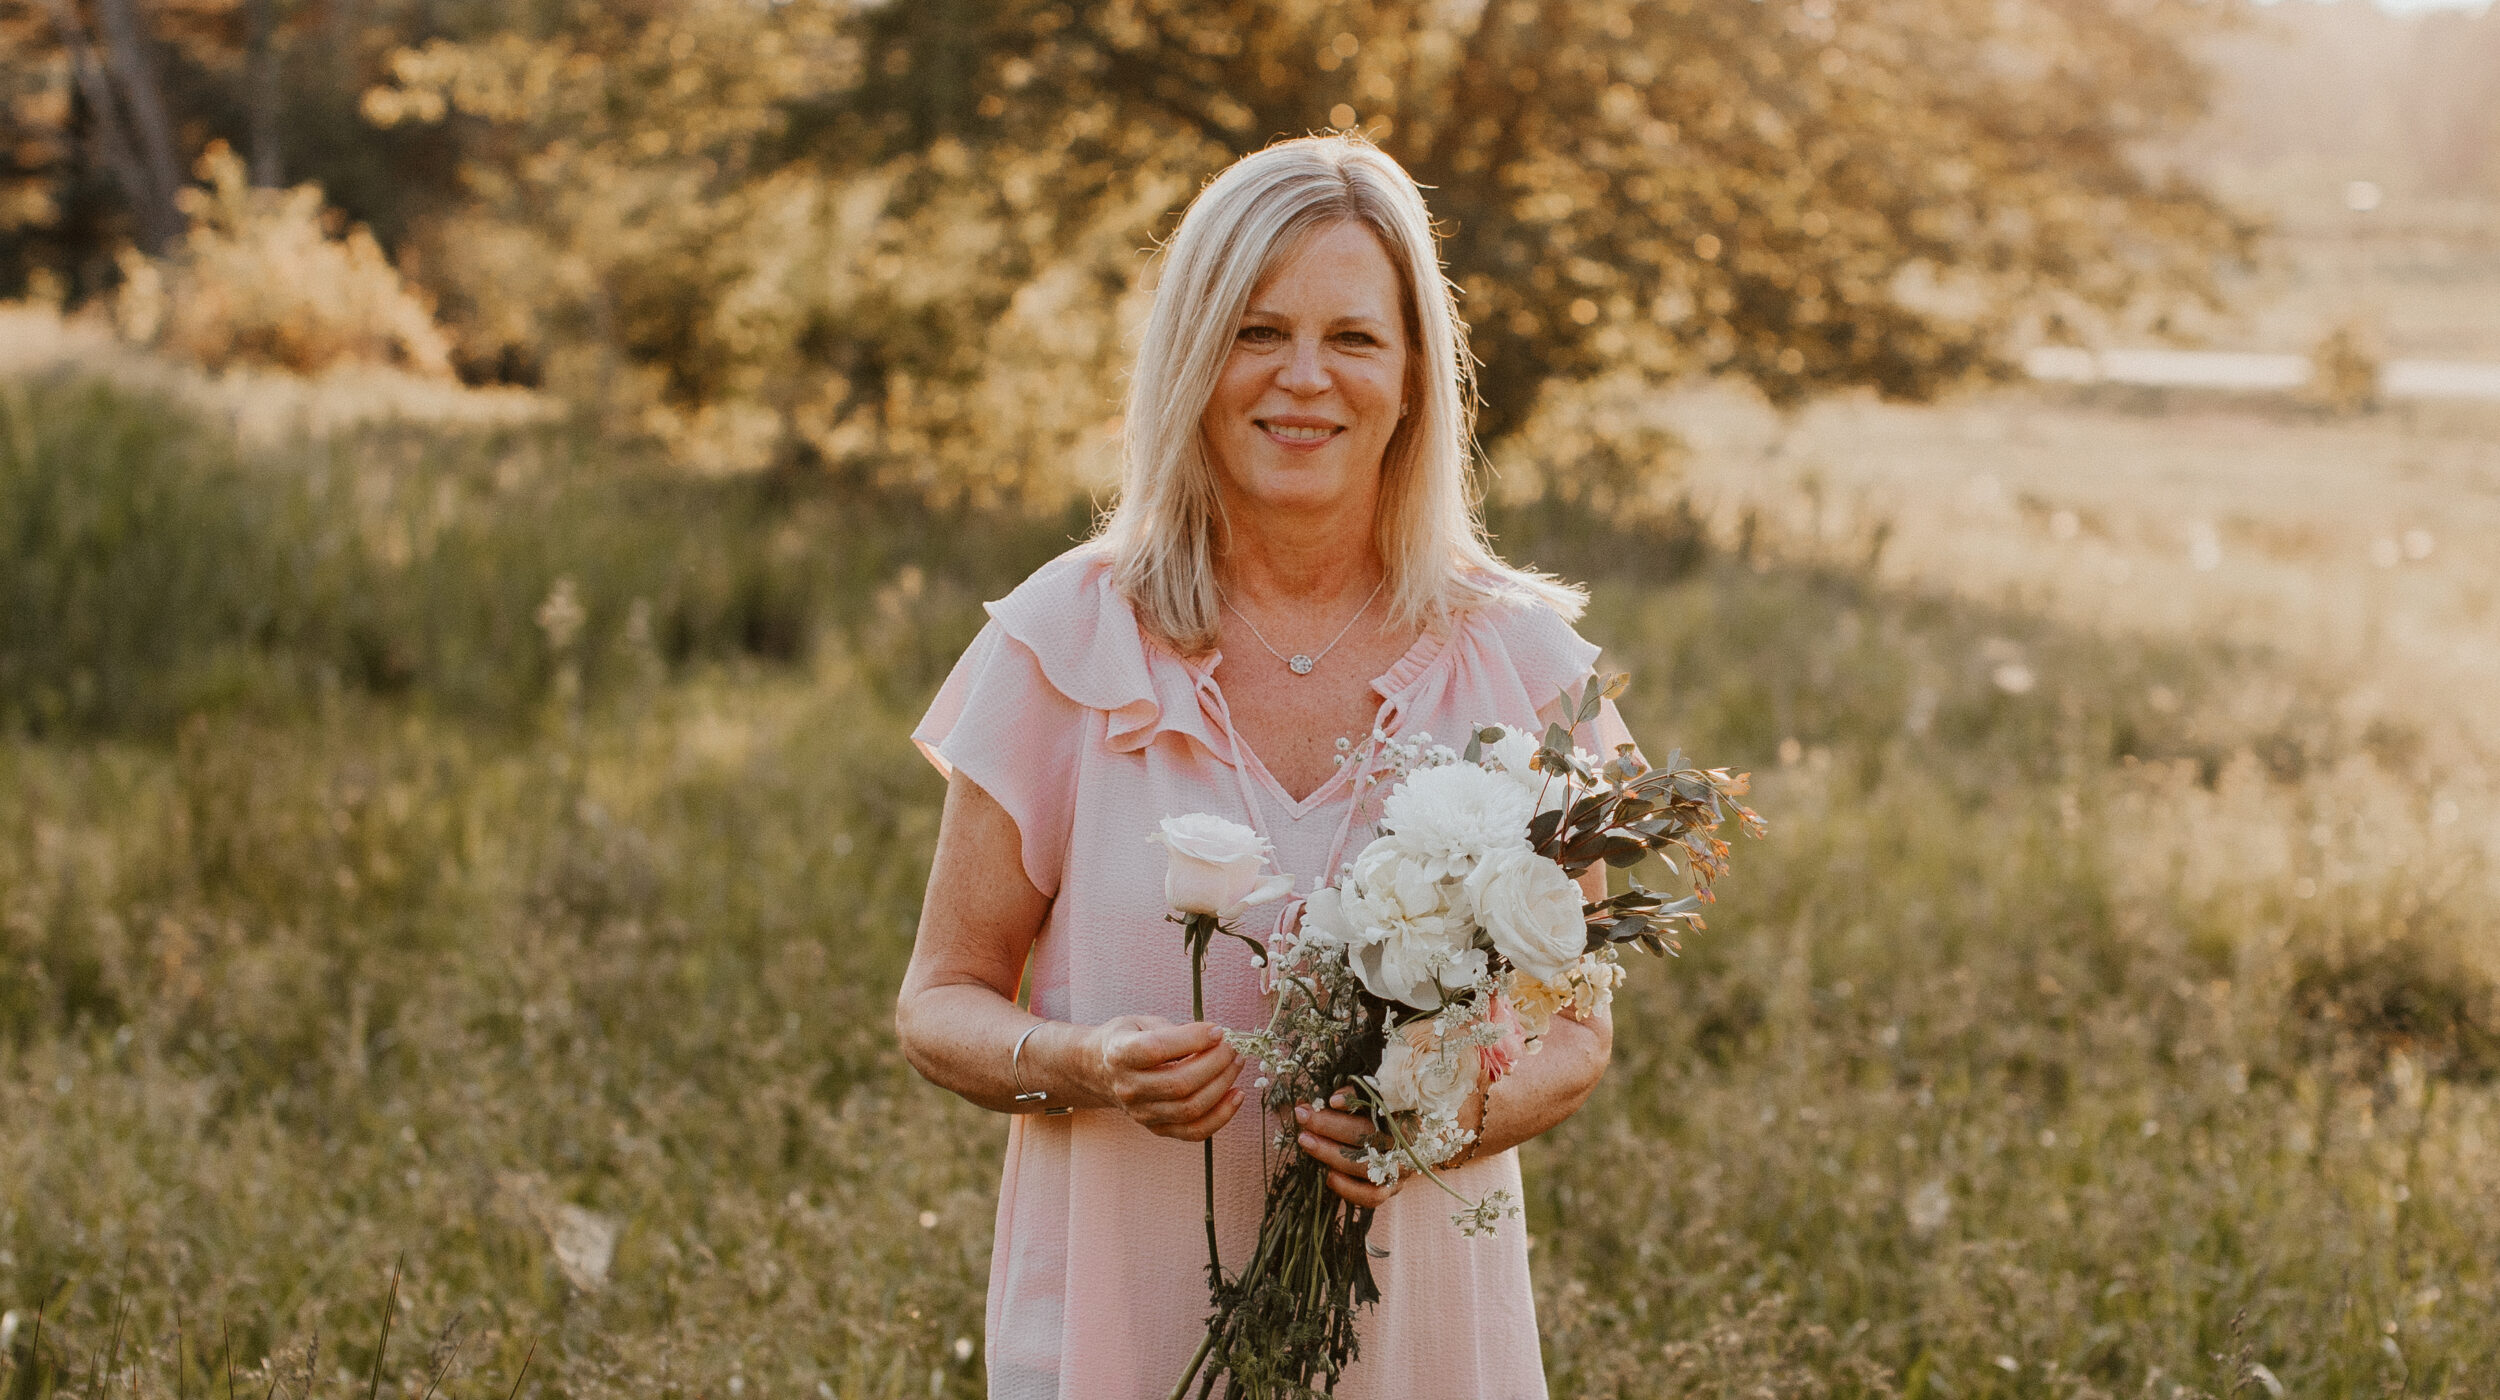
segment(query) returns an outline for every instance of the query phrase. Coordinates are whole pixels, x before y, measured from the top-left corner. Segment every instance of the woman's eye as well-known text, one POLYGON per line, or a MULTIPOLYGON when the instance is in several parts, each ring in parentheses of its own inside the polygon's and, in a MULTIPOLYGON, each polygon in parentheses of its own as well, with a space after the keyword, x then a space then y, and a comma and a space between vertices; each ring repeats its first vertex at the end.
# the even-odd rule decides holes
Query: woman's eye
POLYGON ((1275 327, 1259 326, 1246 326, 1239 331, 1237 338, 1243 342, 1256 343, 1269 343, 1281 337, 1275 327))

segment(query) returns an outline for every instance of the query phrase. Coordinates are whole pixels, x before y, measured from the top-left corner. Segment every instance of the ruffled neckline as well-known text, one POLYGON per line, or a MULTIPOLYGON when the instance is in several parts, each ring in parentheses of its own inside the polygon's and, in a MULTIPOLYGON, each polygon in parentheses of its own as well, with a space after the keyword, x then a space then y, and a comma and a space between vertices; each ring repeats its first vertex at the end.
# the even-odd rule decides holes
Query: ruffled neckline
MULTIPOLYGON (((1223 659, 1219 651, 1193 661, 1150 639, 1113 579, 1110 558, 1097 546, 1081 545, 1050 561, 986 610, 997 625, 1034 655, 1047 682, 1075 703, 1107 715, 1106 743, 1114 752, 1139 752, 1167 733, 1183 736, 1224 764, 1255 771, 1290 808, 1307 813, 1339 781, 1335 777, 1295 803, 1252 751, 1235 741, 1214 672, 1223 659)), ((1424 630, 1413 645, 1371 683, 1381 702, 1376 724, 1391 734, 1431 686, 1465 658, 1516 675, 1532 712, 1552 697, 1553 691, 1586 675, 1599 650, 1579 638, 1566 621, 1541 606, 1490 603, 1424 630)))

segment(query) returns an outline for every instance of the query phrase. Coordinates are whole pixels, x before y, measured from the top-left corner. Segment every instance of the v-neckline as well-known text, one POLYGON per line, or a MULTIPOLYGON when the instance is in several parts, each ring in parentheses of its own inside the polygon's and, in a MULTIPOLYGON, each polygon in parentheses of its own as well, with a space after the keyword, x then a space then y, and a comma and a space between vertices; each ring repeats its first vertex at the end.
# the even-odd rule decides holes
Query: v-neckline
MULTIPOLYGON (((1342 764, 1302 799, 1296 801, 1269 769, 1263 758, 1229 720, 1229 705, 1214 674, 1224 659, 1220 649, 1208 653, 1203 666, 1197 669, 1200 684, 1214 692, 1225 715, 1227 735, 1235 752, 1235 761, 1284 808, 1289 819, 1299 821, 1328 801, 1333 790, 1351 781, 1351 763, 1342 764)), ((1382 728, 1392 706, 1453 639, 1460 620, 1454 618, 1439 626, 1426 626, 1409 648, 1368 684, 1378 699, 1369 731, 1356 739, 1353 751, 1360 752, 1371 731, 1382 728)))

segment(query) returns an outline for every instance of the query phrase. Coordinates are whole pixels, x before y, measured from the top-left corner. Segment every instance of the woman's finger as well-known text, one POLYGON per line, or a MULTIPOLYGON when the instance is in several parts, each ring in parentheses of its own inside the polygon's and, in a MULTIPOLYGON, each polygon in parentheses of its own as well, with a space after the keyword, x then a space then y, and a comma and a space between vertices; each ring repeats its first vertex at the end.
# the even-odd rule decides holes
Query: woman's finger
POLYGON ((1244 1095, 1236 1088, 1228 1088, 1218 1099, 1211 1111, 1195 1119, 1152 1129, 1161 1135, 1184 1141, 1202 1141, 1213 1136, 1233 1117, 1244 1101, 1244 1095))
MULTIPOLYGON (((1164 1023, 1145 1026, 1117 1038, 1108 1049, 1106 1057, 1115 1068, 1146 1069, 1199 1054, 1223 1044, 1224 1029, 1206 1021, 1178 1025, 1164 1023)), ((1140 1017, 1139 1021, 1160 1021, 1156 1018, 1140 1017)))
POLYGON ((1365 1166, 1349 1146, 1324 1138, 1306 1130, 1298 1136, 1298 1144, 1306 1154, 1335 1171, 1360 1177, 1365 1174, 1365 1166))
POLYGON ((1381 1130, 1367 1116, 1324 1110, 1314 1111, 1304 1107, 1297 1111, 1303 1127, 1321 1136, 1342 1143, 1362 1146, 1381 1135, 1381 1130))
POLYGON ((1236 1088, 1233 1076, 1228 1074, 1212 1078, 1188 1094, 1161 1100, 1151 1106, 1155 1121, 1168 1124, 1193 1123, 1214 1111, 1217 1103, 1236 1088))
POLYGON ((1221 1044, 1197 1055, 1144 1070, 1133 1070, 1122 1073, 1115 1087, 1123 1103, 1138 1105, 1186 1099, 1198 1094, 1210 1083, 1229 1083, 1239 1072, 1239 1055, 1228 1045, 1221 1044))
POLYGON ((1364 1178, 1333 1171, 1328 1174, 1326 1183, 1333 1192, 1350 1203, 1359 1207, 1376 1209, 1396 1194, 1404 1180, 1387 1185, 1377 1185, 1364 1178))

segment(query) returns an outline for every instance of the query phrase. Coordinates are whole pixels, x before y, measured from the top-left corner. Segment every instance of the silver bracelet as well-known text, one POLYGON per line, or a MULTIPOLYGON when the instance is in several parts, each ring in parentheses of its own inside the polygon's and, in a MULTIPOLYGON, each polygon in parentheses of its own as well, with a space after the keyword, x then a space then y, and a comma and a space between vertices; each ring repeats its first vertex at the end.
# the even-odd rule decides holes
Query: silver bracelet
MULTIPOLYGON (((1049 1096, 1046 1090, 1027 1091, 1022 1087, 1020 1065, 1021 1052, 1031 1036, 1050 1023, 1042 1019, 1029 1027, 1019 1038, 1011 1054, 1011 1076, 1015 1090, 1013 1102, 1020 1105, 1046 1102, 1049 1096)), ((1056 1106, 1043 1109, 1043 1116, 1061 1116, 1072 1112, 1072 1106, 1056 1106)))

